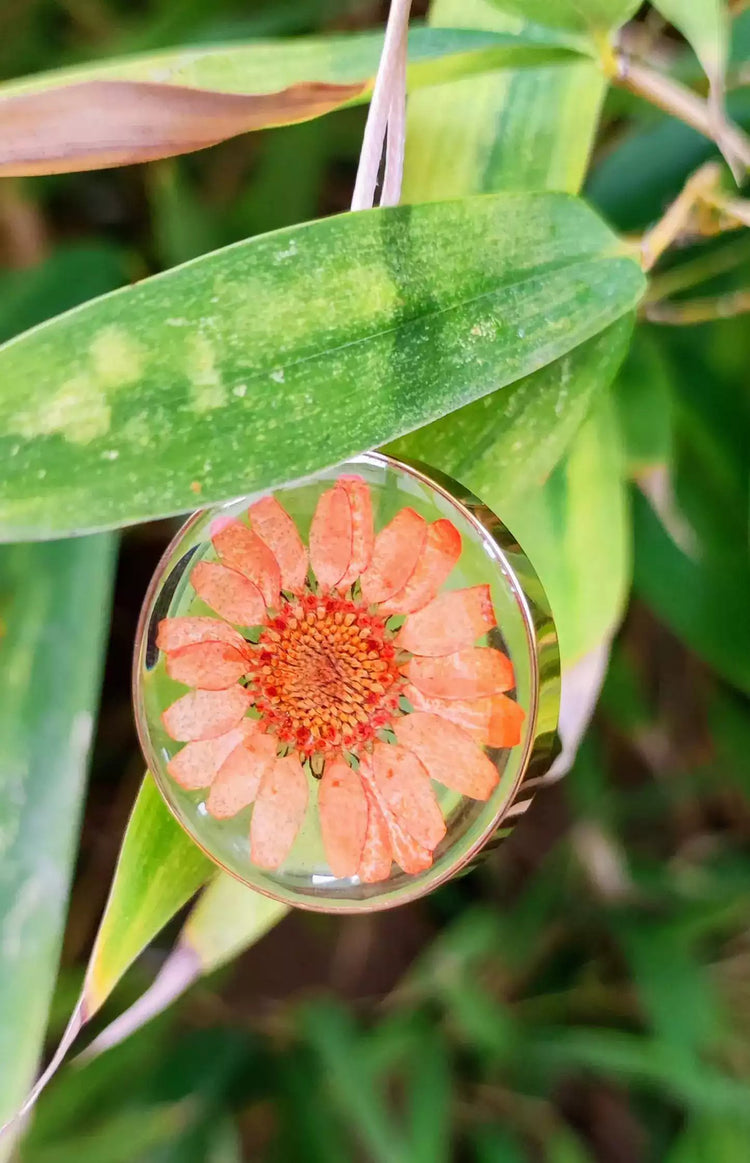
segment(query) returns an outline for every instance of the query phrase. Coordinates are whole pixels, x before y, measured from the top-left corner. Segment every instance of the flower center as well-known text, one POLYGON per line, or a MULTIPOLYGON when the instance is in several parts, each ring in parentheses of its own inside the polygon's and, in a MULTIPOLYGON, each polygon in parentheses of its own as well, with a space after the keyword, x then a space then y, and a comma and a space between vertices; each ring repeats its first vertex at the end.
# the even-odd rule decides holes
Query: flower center
POLYGON ((248 672, 255 689, 255 704, 265 722, 282 740, 307 755, 360 747, 374 737, 377 731, 389 724, 396 712, 401 678, 396 660, 396 652, 383 619, 373 615, 362 605, 338 597, 305 595, 282 601, 281 611, 260 634, 254 667, 248 672))

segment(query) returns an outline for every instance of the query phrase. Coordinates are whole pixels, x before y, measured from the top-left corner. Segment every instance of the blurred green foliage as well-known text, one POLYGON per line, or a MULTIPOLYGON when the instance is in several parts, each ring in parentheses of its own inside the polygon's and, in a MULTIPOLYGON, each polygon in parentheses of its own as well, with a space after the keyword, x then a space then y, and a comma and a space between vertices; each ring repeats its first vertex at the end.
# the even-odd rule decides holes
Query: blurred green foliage
MULTIPOLYGON (((237 1163, 244 1159, 306 1163, 446 1163, 452 1159, 491 1163, 737 1163, 750 1158, 750 559, 748 544, 750 461, 750 330, 742 317, 676 330, 640 323, 617 389, 618 413, 633 483, 634 588, 593 727, 565 784, 541 797, 513 839, 474 874, 397 913, 341 920, 295 914, 235 964, 194 987, 181 1002, 122 1045, 86 1066, 66 1068, 44 1096, 19 1156, 23 1163, 237 1163), (656 482, 647 499, 636 482, 656 482)), ((348 110, 316 122, 239 139, 200 155, 140 168, 4 184, 0 189, 1 338, 107 288, 256 232, 346 208, 364 113, 348 110)), ((381 15, 377 5, 348 0, 6 0, 0 11, 0 75, 10 76, 97 56, 199 41, 366 26, 381 15)), ((80 981, 140 764, 130 725, 125 673, 139 600, 169 528, 144 526, 123 539, 103 711, 51 1036, 59 1033, 80 981)), ((605 114, 588 184, 589 197, 619 230, 640 230, 652 222, 711 147, 690 130, 619 94, 605 114)), ((750 267, 746 242, 740 235, 685 248, 662 264, 657 279, 724 250, 732 253, 700 290, 717 295, 749 283, 750 267)), ((171 929, 134 969, 103 1016, 105 1020, 142 992, 171 942, 171 929)), ((741 120, 750 120, 750 94, 739 78, 729 94, 729 109, 741 120)), ((747 18, 736 25, 733 61, 746 62, 747 18)))

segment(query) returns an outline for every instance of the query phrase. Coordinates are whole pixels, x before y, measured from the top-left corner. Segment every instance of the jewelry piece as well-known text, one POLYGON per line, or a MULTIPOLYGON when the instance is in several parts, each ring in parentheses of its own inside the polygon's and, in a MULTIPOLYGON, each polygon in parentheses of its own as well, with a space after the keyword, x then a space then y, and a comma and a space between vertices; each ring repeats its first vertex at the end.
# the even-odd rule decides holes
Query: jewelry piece
POLYGON ((134 697, 139 734, 151 771, 170 809, 198 845, 220 866, 261 892, 301 907, 343 913, 389 907, 423 895, 463 869, 529 805, 525 788, 549 766, 557 745, 559 662, 555 632, 542 587, 519 548, 491 511, 447 478, 378 453, 368 453, 309 479, 195 514, 174 539, 157 569, 142 610, 134 661, 134 697))

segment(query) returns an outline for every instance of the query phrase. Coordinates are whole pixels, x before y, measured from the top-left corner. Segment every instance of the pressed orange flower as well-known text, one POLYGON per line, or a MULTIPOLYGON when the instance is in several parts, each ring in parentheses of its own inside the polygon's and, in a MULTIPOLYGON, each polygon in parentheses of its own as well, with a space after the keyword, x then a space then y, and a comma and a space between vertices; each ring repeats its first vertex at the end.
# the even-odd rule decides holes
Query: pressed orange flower
POLYGON ((252 804, 250 859, 261 868, 277 869, 288 855, 309 807, 310 774, 317 777, 317 808, 325 851, 332 875, 372 883, 387 879, 394 861, 408 875, 428 868, 447 828, 432 781, 476 800, 488 800, 498 782, 497 768, 485 748, 510 748, 520 741, 524 711, 505 693, 514 687, 513 669, 505 654, 482 642, 497 623, 488 585, 442 591, 462 552, 460 533, 447 518, 429 523, 411 508, 404 508, 375 535, 369 486, 359 476, 343 476, 319 497, 306 548, 291 517, 270 495, 249 507, 249 521, 220 517, 211 528, 218 561, 202 561, 190 572, 191 585, 218 617, 173 617, 160 622, 156 645, 165 653, 168 675, 192 689, 162 713, 167 734, 185 744, 166 766, 171 777, 187 791, 209 788, 205 809, 218 820, 231 817, 252 804))

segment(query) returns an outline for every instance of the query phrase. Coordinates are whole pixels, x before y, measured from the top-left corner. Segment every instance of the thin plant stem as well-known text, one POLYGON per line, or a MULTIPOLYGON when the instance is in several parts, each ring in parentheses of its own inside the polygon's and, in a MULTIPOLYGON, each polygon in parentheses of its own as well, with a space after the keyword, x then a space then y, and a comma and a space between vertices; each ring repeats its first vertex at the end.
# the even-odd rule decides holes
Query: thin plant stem
POLYGON ((677 302, 663 302, 646 304, 643 310, 643 316, 650 322, 672 326, 691 325, 739 316, 750 312, 750 290, 745 289, 715 297, 706 297, 677 302))
POLYGON ((706 254, 702 254, 674 269, 665 272, 653 278, 646 295, 645 302, 651 304, 661 301, 679 292, 690 289, 703 282, 736 268, 750 256, 750 238, 745 238, 706 254))
POLYGON ((388 123, 392 109, 394 89, 398 89, 402 47, 407 40, 411 0, 392 0, 386 27, 384 43, 367 119, 351 206, 352 211, 373 207, 378 175, 388 123))
POLYGON ((750 168, 750 138, 734 124, 723 122, 718 126, 711 105, 688 88, 660 73, 621 54, 618 58, 618 67, 612 81, 642 97, 684 122, 709 139, 714 140, 723 153, 730 158, 739 160, 745 169, 750 168))
POLYGON ((408 45, 408 39, 406 34, 400 41, 396 72, 394 76, 391 97, 391 103, 388 120, 383 184, 380 201, 381 206, 397 205, 400 200, 404 165, 406 116, 406 69, 408 45))

